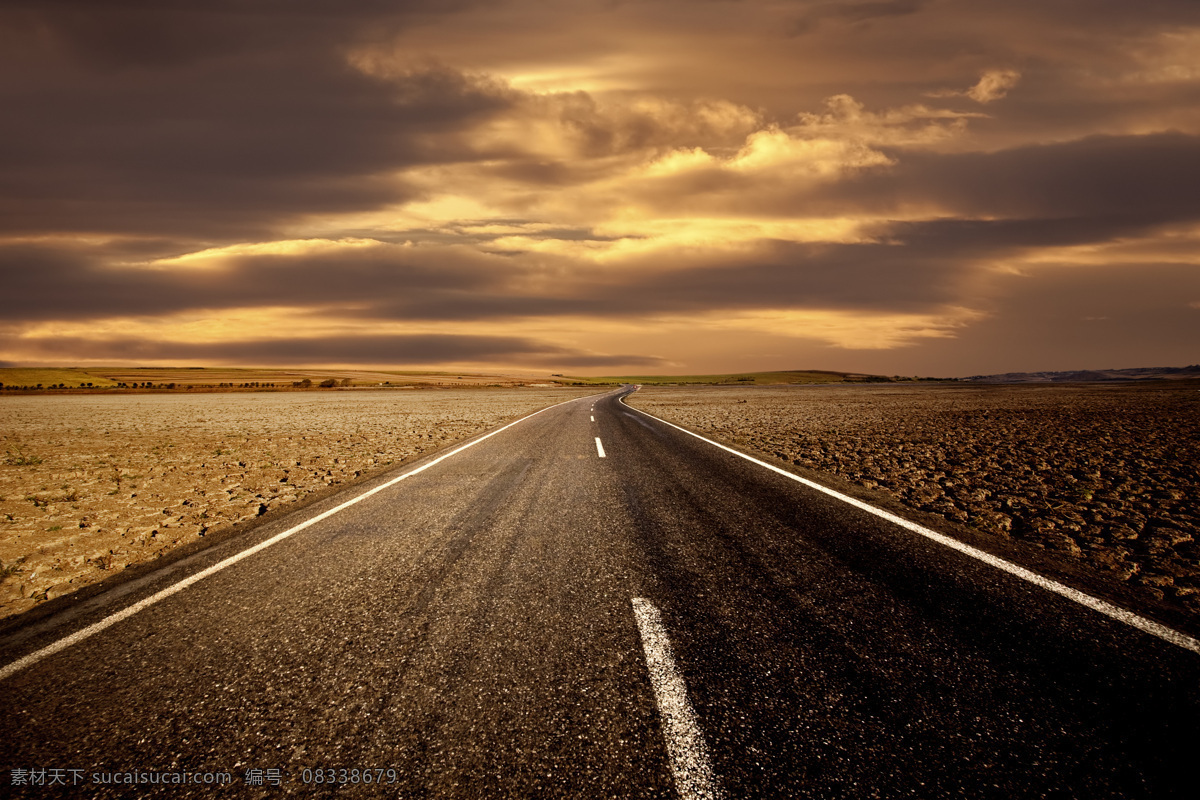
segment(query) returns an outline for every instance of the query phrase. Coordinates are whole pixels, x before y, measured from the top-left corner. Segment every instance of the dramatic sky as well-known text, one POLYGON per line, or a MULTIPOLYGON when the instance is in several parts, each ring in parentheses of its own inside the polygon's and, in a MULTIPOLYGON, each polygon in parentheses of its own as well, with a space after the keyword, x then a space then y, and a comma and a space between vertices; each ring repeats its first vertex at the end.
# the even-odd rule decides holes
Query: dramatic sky
POLYGON ((593 374, 818 368, 945 376, 1009 371, 1183 365, 1200 361, 1200 1, 1180 0, 174 0, 2 0, 0 9, 0 364, 215 364, 511 369, 593 374))

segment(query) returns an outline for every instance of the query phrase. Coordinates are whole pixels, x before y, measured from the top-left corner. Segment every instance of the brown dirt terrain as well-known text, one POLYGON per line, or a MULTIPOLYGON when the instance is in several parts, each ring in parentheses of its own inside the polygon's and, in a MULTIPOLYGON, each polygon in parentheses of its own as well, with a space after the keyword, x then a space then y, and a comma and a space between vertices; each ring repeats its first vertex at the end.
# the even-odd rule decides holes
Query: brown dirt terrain
POLYGON ((403 390, 264 393, 28 396, 0 397, 0 617, 18 613, 215 532, 366 474, 375 473, 542 407, 596 390, 528 389, 403 390))
POLYGON ((994 537, 1035 545, 1088 568, 1108 581, 1121 583, 1146 596, 1200 615, 1200 452, 1200 390, 1194 385, 990 386, 945 384, 941 385, 667 389, 646 387, 629 399, 631 404, 702 434, 773 459, 834 475, 863 487, 886 492, 909 507, 936 514, 994 537))

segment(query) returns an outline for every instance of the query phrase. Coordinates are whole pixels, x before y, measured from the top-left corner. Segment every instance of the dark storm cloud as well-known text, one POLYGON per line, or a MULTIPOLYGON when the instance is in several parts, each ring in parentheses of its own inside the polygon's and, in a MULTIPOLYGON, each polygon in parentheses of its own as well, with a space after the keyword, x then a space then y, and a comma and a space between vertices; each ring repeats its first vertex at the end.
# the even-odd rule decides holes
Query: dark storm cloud
MULTIPOLYGON (((964 33, 971 27, 962 23, 973 16, 985 21, 995 14, 1016 21, 1032 23, 1036 20, 1049 27, 1058 28, 1068 26, 1076 29, 1103 28, 1110 31, 1155 27, 1166 22, 1175 24, 1200 18, 1200 12, 1191 0, 1146 0, 1134 4, 1121 0, 937 0, 841 0, 837 2, 812 0, 798 5, 808 7, 795 15, 790 32, 799 34, 816 33, 823 35, 837 34, 829 29, 839 25, 860 27, 877 24, 882 27, 902 17, 919 16, 919 24, 938 30, 950 23, 964 33)), ((1011 41, 997 40, 992 45, 1013 50, 1011 41)), ((951 49, 957 44, 948 40, 942 44, 951 49)))
POLYGON ((360 319, 441 321, 446 322, 574 315, 629 316, 788 306, 915 309, 952 300, 955 274, 964 258, 990 250, 994 233, 978 226, 967 232, 945 223, 908 228, 912 244, 815 245, 784 242, 764 243, 755 254, 679 260, 670 270, 648 263, 646 269, 628 269, 615 276, 585 264, 572 264, 558 280, 536 281, 548 266, 535 256, 511 257, 479 254, 462 248, 413 248, 381 246, 361 251, 353 248, 322 255, 263 255, 231 257, 211 268, 113 269, 87 261, 87 252, 24 246, 0 247, 0 268, 11 276, 0 299, 0 317, 10 322, 161 315, 263 306, 287 307, 360 319))
MULTIPOLYGON (((715 309, 748 311, 773 308, 920 311, 954 301, 958 290, 955 279, 962 267, 962 260, 942 252, 936 243, 907 247, 879 244, 802 244, 776 241, 764 246, 758 256, 738 258, 692 270, 646 276, 625 287, 637 311, 699 312, 715 309)), ((619 297, 610 298, 614 306, 619 304, 619 297)))
POLYGON ((15 343, 9 336, 0 335, 0 347, 18 345, 32 357, 45 359, 114 360, 142 362, 198 361, 287 365, 342 364, 368 365, 385 364, 434 364, 497 361, 513 364, 589 367, 611 365, 658 365, 662 360, 653 356, 594 354, 522 337, 464 335, 413 335, 341 336, 334 338, 296 338, 221 342, 159 342, 142 339, 115 339, 95 340, 70 337, 24 338, 15 343))
POLYGON ((904 157, 897 172, 889 179, 868 180, 859 189, 868 192, 891 189, 893 197, 932 198, 963 216, 985 215, 1051 219, 1082 217, 1138 225, 1200 219, 1200 137, 1176 132, 1139 136, 1099 136, 1063 143, 1013 148, 995 153, 970 153, 936 156, 925 154, 904 157))
POLYGON ((299 48, 323 49, 331 42, 349 36, 363 36, 365 25, 373 25, 373 36, 386 35, 415 20, 456 12, 475 4, 469 0, 210 0, 198 4, 188 0, 5 0, 0 16, 14 34, 36 37, 84 66, 110 70, 172 67, 249 52, 268 53, 299 48))
POLYGON ((19 244, 0 247, 0 271, 9 276, 0 299, 0 317, 10 320, 31 320, 165 314, 187 310, 279 306, 376 305, 383 298, 409 298, 413 306, 442 293, 485 293, 500 290, 504 278, 493 257, 457 248, 405 255, 411 249, 394 245, 362 250, 349 248, 325 255, 263 255, 226 257, 214 267, 112 268, 90 248, 19 244))
POLYGON ((165 235, 212 241, 260 237, 275 224, 304 214, 370 209, 411 196, 390 175, 403 167, 462 156, 454 134, 509 105, 501 92, 444 67, 428 67, 383 80, 367 76, 347 64, 347 48, 357 41, 441 8, 436 4, 267 2, 190 3, 42 2, 10 5, 0 17, 6 40, 19 43, 0 59, 0 100, 11 112, 0 126, 0 229, 10 231, 94 231, 165 235))
MULTIPOLYGON (((1020 12, 1036 15, 1061 24, 1072 24, 1081 28, 1096 27, 1118 32, 1127 27, 1157 26, 1166 23, 1177 25, 1200 20, 1200 8, 1190 0, 1141 0, 1137 3, 1130 3, 1123 0, 1034 0, 986 0, 992 7, 1013 13, 1020 12)), ((960 0, 958 6, 969 9, 978 5, 974 0, 960 0)))
POLYGON ((1099 241, 1153 227, 1200 218, 1200 137, 1182 133, 1164 133, 1136 136, 1097 136, 1069 142, 1017 147, 990 153, 975 152, 944 154, 909 151, 893 152, 894 165, 862 171, 837 182, 796 188, 783 183, 765 185, 754 177, 709 173, 681 177, 672 188, 687 195, 691 208, 719 208, 732 197, 741 209, 764 216, 867 214, 874 217, 905 216, 905 209, 924 207, 940 217, 1012 219, 1011 226, 957 226, 959 232, 990 230, 996 245, 1019 244, 1031 245, 1099 241))
POLYGON ((907 15, 915 13, 927 4, 928 0, 870 0, 866 2, 849 3, 841 2, 828 2, 818 3, 798 17, 793 24, 792 33, 807 33, 826 21, 848 23, 866 23, 874 20, 907 15))
POLYGON ((87 261, 84 253, 23 246, 0 248, 0 269, 12 275, 0 300, 0 317, 10 322, 148 316, 272 306, 360 319, 456 322, 579 315, 615 317, 785 307, 919 310, 954 300, 957 277, 967 259, 996 255, 995 239, 1005 236, 986 224, 940 222, 905 227, 908 245, 762 243, 753 254, 681 258, 667 270, 648 259, 646 270, 631 266, 616 276, 586 264, 547 264, 537 257, 483 255, 461 248, 407 248, 396 246, 342 250, 326 255, 265 255, 232 257, 213 268, 111 269, 87 261), (563 272, 558 279, 543 280, 555 268, 563 272))

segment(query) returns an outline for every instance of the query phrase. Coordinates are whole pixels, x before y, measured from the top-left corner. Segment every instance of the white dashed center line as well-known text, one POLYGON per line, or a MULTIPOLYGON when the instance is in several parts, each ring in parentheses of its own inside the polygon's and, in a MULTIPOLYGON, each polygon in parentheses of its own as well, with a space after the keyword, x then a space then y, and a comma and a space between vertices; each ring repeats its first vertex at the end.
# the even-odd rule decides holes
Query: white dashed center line
POLYGON ((591 416, 591 421, 593 422, 595 421, 594 416, 591 416))
POLYGON ((721 796, 714 777, 707 749, 694 712, 687 695, 686 686, 676 666, 667 634, 663 626, 659 610, 644 598, 632 598, 632 604, 641 636, 648 669, 662 721, 662 728, 678 793, 683 800, 714 800, 721 796))
POLYGON ((603 446, 599 437, 595 437, 595 442, 599 457, 602 458, 606 457, 606 455, 603 446))

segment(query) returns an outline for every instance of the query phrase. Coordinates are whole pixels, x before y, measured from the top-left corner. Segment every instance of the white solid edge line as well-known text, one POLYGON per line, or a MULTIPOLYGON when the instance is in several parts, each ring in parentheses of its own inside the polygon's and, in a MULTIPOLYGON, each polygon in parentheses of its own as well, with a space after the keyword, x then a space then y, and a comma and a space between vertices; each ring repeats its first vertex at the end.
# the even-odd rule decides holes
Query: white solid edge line
POLYGON ((669 639, 662 622, 659 610, 645 598, 633 598, 632 603, 658 708, 662 719, 662 728, 677 792, 683 800, 715 800, 720 797, 707 750, 695 713, 689 701, 685 684, 676 666, 669 639))
POLYGON ((1188 650, 1200 653, 1200 640, 1123 608, 1048 578, 1004 559, 849 496, 794 474, 657 417, 647 412, 627 404, 622 396, 621 402, 629 408, 705 442, 856 507, 960 552, 1047 590, 1094 610, 1111 618, 1188 650))
POLYGON ((86 639, 186 588, 321 521, 445 460, 534 416, 575 400, 569 400, 545 408, 521 418, 469 442, 422 465, 363 493, 291 528, 223 560, 105 618, 0 668, 0 681, 44 659, 86 639))
POLYGON ((599 437, 595 437, 595 442, 599 458, 605 458, 606 456, 603 446, 599 437))

